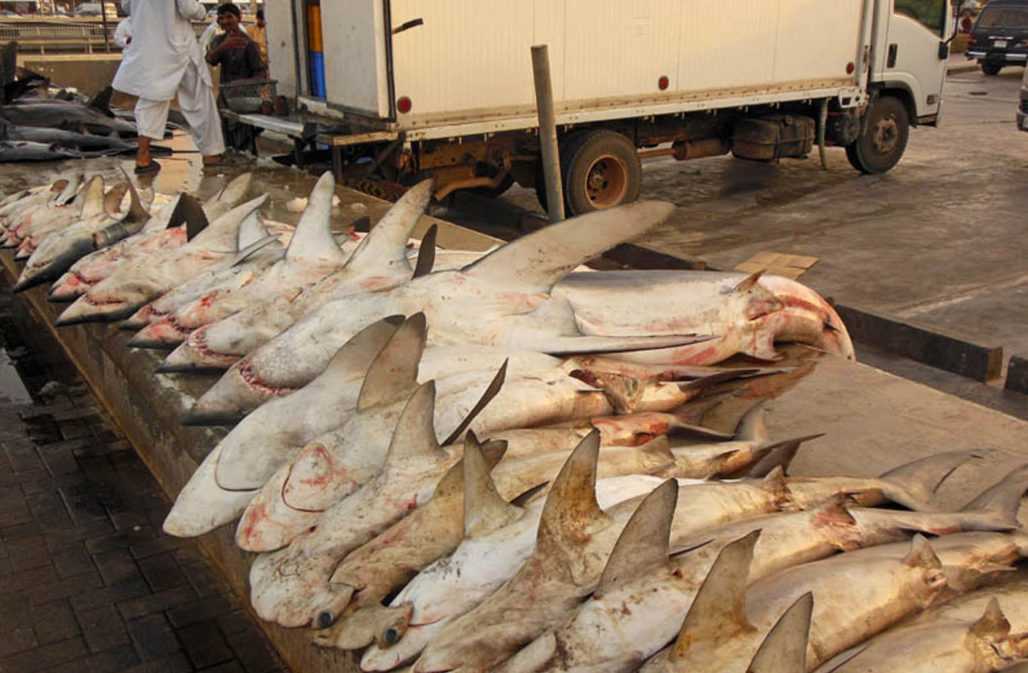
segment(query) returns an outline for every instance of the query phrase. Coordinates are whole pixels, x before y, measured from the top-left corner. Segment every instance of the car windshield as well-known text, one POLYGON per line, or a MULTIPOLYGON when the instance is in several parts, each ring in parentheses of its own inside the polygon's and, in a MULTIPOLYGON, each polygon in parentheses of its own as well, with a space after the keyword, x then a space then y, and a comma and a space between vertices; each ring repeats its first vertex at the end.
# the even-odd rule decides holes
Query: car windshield
POLYGON ((979 28, 991 29, 994 28, 1028 28, 1028 7, 987 7, 980 16, 977 24, 979 28))

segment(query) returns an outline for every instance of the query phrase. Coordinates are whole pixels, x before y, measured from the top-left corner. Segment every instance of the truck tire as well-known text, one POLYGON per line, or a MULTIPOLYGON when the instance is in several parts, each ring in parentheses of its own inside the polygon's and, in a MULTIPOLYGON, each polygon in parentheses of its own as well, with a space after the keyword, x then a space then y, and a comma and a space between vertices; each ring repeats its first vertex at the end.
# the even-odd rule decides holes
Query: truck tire
POLYGON ((1003 67, 1003 65, 998 63, 981 62, 981 69, 985 75, 990 76, 995 76, 999 74, 1003 67))
POLYGON ((603 129, 596 129, 577 134, 561 153, 562 175, 566 209, 569 217, 612 207, 637 200, 640 192, 642 175, 641 163, 634 143, 621 133, 603 129))
POLYGON ((905 151, 909 137, 910 121, 906 107, 902 101, 892 96, 882 96, 876 100, 868 114, 863 135, 854 143, 846 147, 847 158, 853 167, 865 174, 879 174, 887 172, 899 162, 905 151))

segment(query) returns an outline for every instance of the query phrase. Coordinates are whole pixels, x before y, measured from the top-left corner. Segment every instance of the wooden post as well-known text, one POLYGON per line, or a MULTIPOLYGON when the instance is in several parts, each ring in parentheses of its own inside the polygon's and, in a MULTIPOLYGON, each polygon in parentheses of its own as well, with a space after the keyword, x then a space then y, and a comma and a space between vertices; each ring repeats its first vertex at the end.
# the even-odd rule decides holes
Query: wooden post
POLYGON ((542 165, 546 191, 548 216, 551 222, 555 223, 565 219, 562 182, 559 164, 559 153, 547 45, 538 45, 531 48, 537 108, 539 124, 539 140, 542 156, 542 165))
POLYGON ((106 14, 106 9, 105 0, 100 0, 101 17, 102 21, 102 26, 104 37, 105 51, 110 53, 110 37, 108 29, 108 24, 106 14))

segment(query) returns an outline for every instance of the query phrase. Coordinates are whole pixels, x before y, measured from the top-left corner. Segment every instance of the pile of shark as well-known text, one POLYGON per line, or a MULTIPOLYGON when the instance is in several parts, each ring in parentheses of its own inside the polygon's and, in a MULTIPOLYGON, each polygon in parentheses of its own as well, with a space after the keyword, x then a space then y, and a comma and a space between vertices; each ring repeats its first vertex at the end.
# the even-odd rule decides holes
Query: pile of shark
POLYGON ((161 376, 219 372, 221 377, 182 416, 186 424, 231 426, 181 490, 163 526, 173 536, 199 536, 233 523, 237 546, 251 553, 250 600, 259 617, 286 627, 310 628, 314 645, 358 652, 361 671, 541 673, 550 672, 871 673, 893 671, 980 673, 1004 670, 1028 657, 1028 574, 1016 569, 1028 546, 1016 515, 1028 483, 1028 469, 1015 470, 958 510, 939 507, 936 491, 955 471, 988 458, 987 451, 937 453, 873 477, 790 477, 790 462, 809 437, 772 439, 765 424, 766 402, 804 374, 782 360, 782 344, 854 358, 848 331, 828 301, 797 281, 762 274, 591 269, 586 262, 666 221, 672 206, 648 200, 576 217, 484 251, 437 249, 434 226, 413 238, 433 191, 428 181, 410 188, 366 235, 333 227, 334 180, 329 173, 319 178, 296 225, 264 219, 249 175, 239 176, 203 203, 186 193, 144 203, 131 181, 72 175, 0 200, 0 234, 25 262, 16 290, 50 283, 49 299, 68 303, 57 323, 116 322, 135 333, 128 346, 165 351, 161 376))

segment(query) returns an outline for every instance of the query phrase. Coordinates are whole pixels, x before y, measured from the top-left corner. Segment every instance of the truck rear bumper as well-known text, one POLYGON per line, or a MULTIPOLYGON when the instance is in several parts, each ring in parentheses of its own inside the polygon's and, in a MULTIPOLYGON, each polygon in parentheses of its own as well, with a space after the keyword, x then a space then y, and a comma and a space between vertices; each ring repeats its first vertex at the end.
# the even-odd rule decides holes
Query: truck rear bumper
POLYGON ((979 61, 1016 63, 1023 63, 1028 62, 1028 53, 1005 53, 1001 52, 997 53, 992 53, 984 51, 973 50, 967 52, 968 59, 976 59, 979 61))

